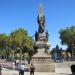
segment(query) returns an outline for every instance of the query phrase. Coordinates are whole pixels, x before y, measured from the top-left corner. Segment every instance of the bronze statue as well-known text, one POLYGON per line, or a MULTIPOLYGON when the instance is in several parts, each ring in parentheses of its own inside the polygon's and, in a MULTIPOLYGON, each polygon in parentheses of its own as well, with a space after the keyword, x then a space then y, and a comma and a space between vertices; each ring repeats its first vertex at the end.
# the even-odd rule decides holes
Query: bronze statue
POLYGON ((46 41, 48 41, 49 34, 47 30, 46 33, 46 41))
POLYGON ((45 28, 45 24, 44 26, 45 20, 45 16, 43 14, 43 9, 41 4, 40 3, 39 10, 39 14, 38 18, 39 30, 37 30, 41 33, 44 32, 45 28))
POLYGON ((39 40, 38 39, 38 32, 36 30, 35 35, 35 41, 39 40))

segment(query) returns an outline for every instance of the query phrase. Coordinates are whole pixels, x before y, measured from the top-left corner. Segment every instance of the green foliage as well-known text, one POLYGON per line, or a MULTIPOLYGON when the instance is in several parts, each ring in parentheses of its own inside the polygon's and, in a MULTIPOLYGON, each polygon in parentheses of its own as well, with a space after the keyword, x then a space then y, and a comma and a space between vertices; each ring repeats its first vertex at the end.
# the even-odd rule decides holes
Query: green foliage
POLYGON ((8 36, 4 33, 0 34, 0 39, 4 39, 8 36))
POLYGON ((72 50, 75 46, 75 26, 71 26, 73 27, 68 27, 64 29, 62 29, 59 31, 60 35, 61 42, 63 45, 67 45, 69 49, 71 48, 72 50))
POLYGON ((14 31, 10 33, 11 41, 17 48, 17 46, 20 47, 25 47, 25 46, 30 49, 32 49, 32 40, 28 35, 27 31, 22 28, 18 28, 20 29, 17 29, 14 31))
POLYGON ((71 26, 73 27, 67 27, 66 29, 62 29, 59 31, 60 35, 61 43, 64 44, 68 44, 66 45, 73 44, 70 42, 74 42, 75 44, 74 40, 75 42, 75 26, 71 26))
MULTIPOLYGON (((32 51, 33 49, 33 41, 31 37, 30 38, 26 30, 22 28, 19 28, 13 31, 8 35, 4 34, 6 33, 0 34, 0 52, 2 51, 3 53, 2 54, 6 55, 8 58, 8 56, 12 56, 12 55, 13 50, 12 52, 13 49, 15 54, 16 50, 15 52, 16 48, 20 48, 20 51, 18 52, 24 52, 22 51, 24 48, 28 48, 26 49, 32 51), (6 47, 4 51, 4 49, 1 49, 3 45, 4 46, 6 47)), ((29 52, 28 50, 27 52, 29 52)), ((2 53, 0 53, 0 54, 1 54, 2 53)))
POLYGON ((4 32, 3 34, 0 34, 0 48, 1 48, 6 45, 6 40, 5 40, 7 36, 4 32))

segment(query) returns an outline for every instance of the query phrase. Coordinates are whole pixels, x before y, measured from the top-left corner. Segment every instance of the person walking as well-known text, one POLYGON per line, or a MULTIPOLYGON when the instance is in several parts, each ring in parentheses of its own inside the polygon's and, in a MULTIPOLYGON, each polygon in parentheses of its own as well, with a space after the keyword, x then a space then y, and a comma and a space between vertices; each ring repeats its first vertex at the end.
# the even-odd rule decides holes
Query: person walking
POLYGON ((2 71, 1 73, 2 69, 1 64, 0 65, 0 75, 2 75, 2 71))
POLYGON ((18 70, 19 61, 17 58, 16 63, 16 67, 18 70))
POLYGON ((71 70, 72 74, 70 75, 75 75, 75 64, 73 65, 71 65, 71 70))
POLYGON ((21 63, 19 66, 19 75, 24 75, 25 67, 24 63, 21 63))
POLYGON ((34 75, 34 72, 35 68, 33 64, 31 64, 30 69, 30 75, 34 75))

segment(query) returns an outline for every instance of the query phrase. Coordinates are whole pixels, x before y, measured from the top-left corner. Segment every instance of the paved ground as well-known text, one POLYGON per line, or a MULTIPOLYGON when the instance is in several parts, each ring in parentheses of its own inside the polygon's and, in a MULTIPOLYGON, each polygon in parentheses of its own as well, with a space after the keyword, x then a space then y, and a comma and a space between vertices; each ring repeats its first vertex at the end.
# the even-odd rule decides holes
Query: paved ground
MULTIPOLYGON (((66 74, 55 73, 47 72, 35 72, 34 75, 68 75, 66 74)), ((11 71, 2 71, 2 75, 19 75, 18 72, 19 71, 13 71, 9 70, 11 71)), ((25 74, 23 75, 30 75, 30 73, 29 72, 25 72, 25 74)))
MULTIPOLYGON (((54 71, 56 72, 35 72, 35 75, 70 75, 71 73, 70 69, 68 68, 58 68, 54 71)), ((19 72, 14 70, 10 70, 4 69, 2 71, 2 75, 19 75, 19 72)), ((23 75, 30 75, 30 73, 29 72, 25 72, 25 74, 23 75)))
POLYGON ((75 64, 75 61, 64 61, 66 62, 59 63, 55 63, 55 72, 58 73, 62 73, 71 74, 71 65, 74 64, 75 64))

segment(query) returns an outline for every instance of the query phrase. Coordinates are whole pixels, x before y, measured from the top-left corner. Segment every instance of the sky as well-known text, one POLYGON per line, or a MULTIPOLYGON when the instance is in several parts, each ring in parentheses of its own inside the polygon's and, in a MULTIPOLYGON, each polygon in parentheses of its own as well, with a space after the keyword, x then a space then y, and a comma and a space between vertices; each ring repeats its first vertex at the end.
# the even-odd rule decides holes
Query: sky
POLYGON ((75 0, 0 0, 0 33, 4 33, 8 34, 14 30, 18 28, 23 28, 27 30, 29 35, 29 36, 33 36, 38 29, 38 25, 37 20, 38 12, 39 4, 41 3, 43 6, 44 14, 46 19, 45 24, 45 25, 46 28, 44 29, 48 30, 49 36, 49 43, 51 44, 50 47, 51 45, 50 49, 54 48, 58 43, 59 47, 63 48, 64 49, 67 47, 61 44, 61 43, 59 31, 62 28, 70 27, 74 25, 75 25, 75 0))

